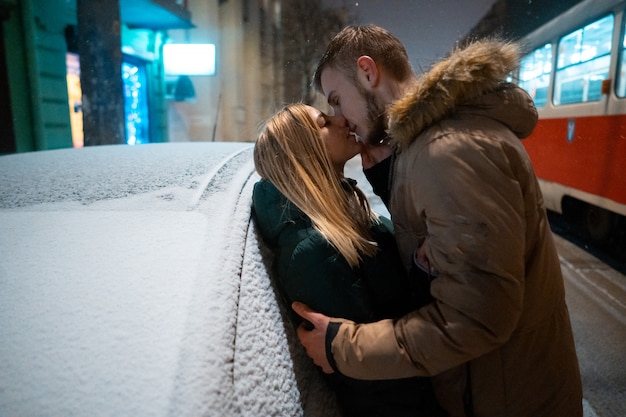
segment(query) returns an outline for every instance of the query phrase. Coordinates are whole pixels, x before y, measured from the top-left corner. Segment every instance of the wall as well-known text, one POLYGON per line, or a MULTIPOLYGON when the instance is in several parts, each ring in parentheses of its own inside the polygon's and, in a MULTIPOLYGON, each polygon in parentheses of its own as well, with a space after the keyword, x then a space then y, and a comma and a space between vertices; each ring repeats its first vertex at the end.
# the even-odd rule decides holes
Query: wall
MULTIPOLYGON (((220 101, 220 84, 222 76, 222 69, 218 67, 215 76, 190 76, 196 95, 195 99, 189 101, 177 102, 169 99, 166 103, 169 114, 169 140, 174 142, 183 141, 211 141, 213 137, 213 130, 217 120, 220 101)), ((216 56, 219 64, 222 52, 220 42, 218 7, 218 1, 202 1, 194 0, 188 2, 188 8, 192 14, 194 24, 197 28, 180 30, 168 30, 169 41, 173 43, 210 43, 216 45, 216 56)))
POLYGON ((75 6, 64 1, 56 0, 21 0, 11 12, 9 20, 5 22, 9 84, 13 112, 17 151, 21 152, 45 149, 54 149, 72 146, 66 80, 64 27, 71 22, 68 16, 75 16, 75 6))
POLYGON ((174 43, 212 43, 216 45, 216 76, 191 76, 196 92, 195 102, 169 102, 170 119, 169 134, 170 141, 255 141, 259 123, 273 113, 280 99, 275 75, 274 34, 275 10, 279 10, 280 1, 268 0, 261 1, 239 0, 230 0, 222 3, 199 0, 189 0, 188 5, 196 28, 187 30, 169 30, 168 34, 174 43))

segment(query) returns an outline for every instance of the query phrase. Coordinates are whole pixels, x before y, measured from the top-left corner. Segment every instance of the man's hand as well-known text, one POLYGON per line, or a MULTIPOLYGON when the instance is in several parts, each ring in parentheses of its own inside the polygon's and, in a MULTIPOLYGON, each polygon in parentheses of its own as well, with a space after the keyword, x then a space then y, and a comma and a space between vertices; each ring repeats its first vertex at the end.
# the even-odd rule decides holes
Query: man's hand
POLYGON ((329 317, 314 311, 304 304, 295 301, 292 305, 294 311, 306 321, 297 328, 298 336, 307 353, 313 360, 316 365, 322 368, 323 372, 330 374, 334 372, 326 356, 325 342, 326 332, 330 321, 329 317))
POLYGON ((363 144, 361 152, 362 168, 366 169, 370 168, 383 160, 387 158, 391 155, 393 151, 393 147, 387 142, 379 144, 363 144))

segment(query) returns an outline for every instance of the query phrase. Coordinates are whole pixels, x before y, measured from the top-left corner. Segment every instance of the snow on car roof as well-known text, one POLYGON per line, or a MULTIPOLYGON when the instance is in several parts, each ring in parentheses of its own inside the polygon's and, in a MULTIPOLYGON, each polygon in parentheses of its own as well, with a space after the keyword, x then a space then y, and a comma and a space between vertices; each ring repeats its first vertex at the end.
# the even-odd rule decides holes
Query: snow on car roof
POLYGON ((121 145, 0 156, 0 307, 0 414, 21 416, 78 415, 118 416, 122 415, 179 416, 216 415, 301 415, 305 409, 331 416, 335 407, 319 381, 319 376, 297 344, 293 330, 284 325, 267 272, 268 264, 250 221, 251 186, 258 178, 252 162, 252 143, 170 143, 130 147, 121 145))
MULTIPOLYGON (((107 199, 116 199, 172 187, 191 189, 198 186, 198 179, 231 153, 251 148, 252 144, 221 142, 210 145, 206 143, 164 144, 153 144, 146 146, 115 145, 6 155, 0 158, 0 208, 21 207, 43 203, 76 201, 82 204, 89 204, 107 199)), ((122 208, 128 203, 123 202, 122 208)))

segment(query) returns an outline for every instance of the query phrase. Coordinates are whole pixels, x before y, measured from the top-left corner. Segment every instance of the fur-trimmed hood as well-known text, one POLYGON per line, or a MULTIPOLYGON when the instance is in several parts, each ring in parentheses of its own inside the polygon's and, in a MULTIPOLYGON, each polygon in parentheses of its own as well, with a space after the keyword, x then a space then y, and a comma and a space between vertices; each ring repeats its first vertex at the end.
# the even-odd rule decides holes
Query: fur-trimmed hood
POLYGON ((496 89, 505 79, 508 74, 519 65, 521 50, 517 44, 498 40, 481 40, 470 44, 466 47, 453 51, 449 57, 437 63, 427 72, 418 78, 415 84, 410 87, 403 97, 391 105, 388 111, 389 120, 388 133, 401 148, 406 148, 424 129, 443 118, 459 105, 496 89))

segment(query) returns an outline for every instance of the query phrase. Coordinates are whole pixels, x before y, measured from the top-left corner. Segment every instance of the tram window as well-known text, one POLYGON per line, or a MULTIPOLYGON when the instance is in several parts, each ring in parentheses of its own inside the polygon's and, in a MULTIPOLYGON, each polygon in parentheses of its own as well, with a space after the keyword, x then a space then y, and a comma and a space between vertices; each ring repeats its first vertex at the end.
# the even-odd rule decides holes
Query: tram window
POLYGON ((612 37, 614 22, 614 16, 610 15, 573 32, 561 38, 558 48, 557 65, 553 100, 555 105, 559 105, 597 101, 601 98, 601 82, 608 77, 612 37))
POLYGON ((548 89, 550 78, 550 74, 552 70, 552 44, 548 43, 542 47, 535 50, 526 56, 521 60, 519 76, 519 86, 526 90, 532 97, 537 108, 545 106, 548 96, 548 89))
POLYGON ((617 88, 616 95, 619 97, 626 97, 626 20, 624 24, 624 30, 621 32, 624 33, 622 40, 621 57, 619 64, 619 69, 617 79, 617 88))

